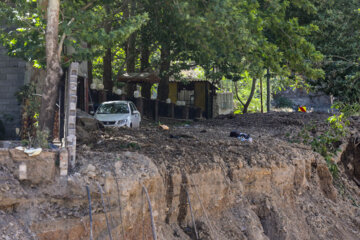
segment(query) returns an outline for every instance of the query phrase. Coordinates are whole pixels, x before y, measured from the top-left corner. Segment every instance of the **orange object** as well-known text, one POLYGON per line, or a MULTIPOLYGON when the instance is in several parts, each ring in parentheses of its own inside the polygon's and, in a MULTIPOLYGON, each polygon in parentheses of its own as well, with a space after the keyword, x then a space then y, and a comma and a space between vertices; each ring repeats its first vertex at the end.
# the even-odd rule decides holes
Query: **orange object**
POLYGON ((165 131, 169 130, 169 127, 166 125, 159 125, 159 128, 163 130, 167 130, 165 131))

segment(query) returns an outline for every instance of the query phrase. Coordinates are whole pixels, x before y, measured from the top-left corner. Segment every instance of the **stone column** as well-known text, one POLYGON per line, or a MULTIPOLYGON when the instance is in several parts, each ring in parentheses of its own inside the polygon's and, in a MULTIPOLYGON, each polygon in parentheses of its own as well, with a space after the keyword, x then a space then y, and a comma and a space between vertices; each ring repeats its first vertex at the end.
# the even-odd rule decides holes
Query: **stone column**
POLYGON ((72 168, 75 166, 76 154, 76 116, 77 94, 77 84, 79 64, 77 63, 72 63, 69 68, 69 70, 66 85, 66 92, 65 115, 66 120, 65 121, 65 146, 68 151, 70 167, 72 168))

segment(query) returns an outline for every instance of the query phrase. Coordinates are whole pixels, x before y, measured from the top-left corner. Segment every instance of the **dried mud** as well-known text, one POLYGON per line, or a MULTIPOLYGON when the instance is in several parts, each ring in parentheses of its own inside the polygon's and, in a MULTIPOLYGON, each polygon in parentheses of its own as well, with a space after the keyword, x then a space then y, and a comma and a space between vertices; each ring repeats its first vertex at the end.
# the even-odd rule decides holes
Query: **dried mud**
POLYGON ((89 216, 86 186, 90 186, 95 239, 108 239, 106 223, 97 183, 103 186, 114 239, 143 239, 152 239, 149 214, 144 206, 142 186, 146 186, 150 196, 158 235, 158 239, 196 239, 195 230, 192 222, 187 195, 191 201, 199 239, 247 239, 251 240, 272 239, 310 239, 360 239, 360 187, 357 182, 360 166, 360 118, 351 119, 350 134, 342 143, 342 150, 336 158, 339 168, 339 177, 334 180, 328 169, 325 160, 307 145, 302 144, 298 136, 306 126, 312 125, 312 135, 325 132, 327 114, 307 113, 271 113, 267 114, 250 114, 198 121, 176 121, 162 118, 160 123, 168 125, 170 130, 163 130, 155 123, 145 120, 139 129, 118 128, 90 131, 82 129, 77 150, 77 162, 67 178, 55 178, 52 182, 32 184, 18 180, 4 163, 0 170, 0 178, 4 183, 0 189, 1 204, 0 217, 7 220, 0 222, 0 239, 89 239, 89 216), (249 142, 228 136, 233 129, 252 135, 253 141, 249 142))

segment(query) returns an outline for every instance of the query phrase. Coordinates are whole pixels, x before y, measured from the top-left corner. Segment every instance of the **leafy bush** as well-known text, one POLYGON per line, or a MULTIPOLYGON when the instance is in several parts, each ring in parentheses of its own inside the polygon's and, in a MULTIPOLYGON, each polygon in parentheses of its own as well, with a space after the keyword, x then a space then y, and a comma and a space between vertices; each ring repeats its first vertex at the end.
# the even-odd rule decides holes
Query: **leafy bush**
POLYGON ((338 177, 338 168, 337 164, 333 160, 333 158, 336 154, 343 138, 347 135, 349 122, 345 117, 344 113, 340 113, 342 114, 330 116, 327 120, 328 127, 326 131, 318 135, 313 136, 312 133, 316 130, 316 125, 306 125, 299 135, 300 138, 303 139, 303 143, 311 145, 313 151, 317 152, 322 155, 325 159, 327 163, 329 169, 335 179, 338 177))
POLYGON ((45 131, 40 131, 38 123, 39 118, 40 104, 40 99, 38 94, 36 94, 36 88, 34 84, 29 84, 21 87, 15 95, 18 101, 22 106, 22 126, 21 133, 22 143, 30 147, 37 147, 48 148, 48 139, 49 133, 45 131))
POLYGON ((346 118, 352 116, 359 116, 360 114, 360 103, 346 104, 345 104, 341 102, 338 102, 333 105, 333 108, 337 109, 341 112, 345 114, 344 115, 346 118))

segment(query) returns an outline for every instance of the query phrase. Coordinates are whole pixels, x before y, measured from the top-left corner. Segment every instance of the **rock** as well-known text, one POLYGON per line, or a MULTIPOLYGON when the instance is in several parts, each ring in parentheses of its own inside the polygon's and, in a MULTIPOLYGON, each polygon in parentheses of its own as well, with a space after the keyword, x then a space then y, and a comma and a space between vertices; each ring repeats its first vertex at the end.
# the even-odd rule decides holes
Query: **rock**
POLYGON ((76 114, 77 121, 77 125, 81 126, 84 130, 90 131, 99 130, 104 130, 104 127, 102 123, 96 119, 91 115, 86 113, 87 112, 82 111, 79 109, 78 108, 76 114))
POLYGON ((93 173, 96 169, 96 167, 94 165, 90 164, 88 165, 86 170, 88 171, 86 172, 93 171, 93 173))
POLYGON ((325 196, 333 201, 336 201, 337 193, 335 188, 333 184, 333 178, 326 164, 324 163, 317 165, 317 173, 319 177, 320 181, 320 185, 323 192, 325 196))

